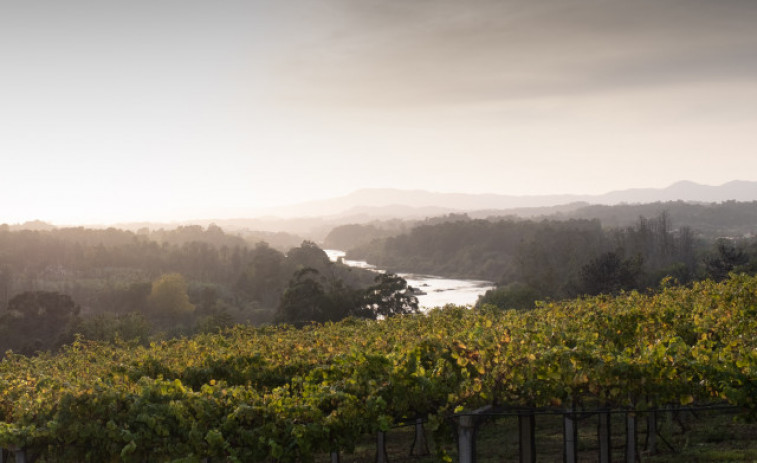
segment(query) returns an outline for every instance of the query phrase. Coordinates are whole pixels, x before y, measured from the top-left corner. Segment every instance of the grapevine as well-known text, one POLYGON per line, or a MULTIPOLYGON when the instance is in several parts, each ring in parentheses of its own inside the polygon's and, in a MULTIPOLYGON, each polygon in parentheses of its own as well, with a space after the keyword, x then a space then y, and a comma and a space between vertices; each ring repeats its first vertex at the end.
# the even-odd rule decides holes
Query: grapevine
POLYGON ((399 316, 378 321, 350 320, 296 329, 287 326, 258 328, 239 326, 220 334, 209 334, 140 346, 88 342, 81 339, 59 353, 28 357, 8 353, 0 364, 0 448, 36 448, 47 461, 195 461, 208 457, 228 461, 311 461, 318 453, 351 449, 361 436, 422 417, 438 421, 461 409, 472 409, 488 404, 521 407, 651 407, 667 404, 728 402, 754 415, 757 407, 757 277, 735 276, 721 283, 701 281, 689 287, 666 285, 650 295, 637 292, 545 303, 528 312, 448 307, 423 315, 399 316))

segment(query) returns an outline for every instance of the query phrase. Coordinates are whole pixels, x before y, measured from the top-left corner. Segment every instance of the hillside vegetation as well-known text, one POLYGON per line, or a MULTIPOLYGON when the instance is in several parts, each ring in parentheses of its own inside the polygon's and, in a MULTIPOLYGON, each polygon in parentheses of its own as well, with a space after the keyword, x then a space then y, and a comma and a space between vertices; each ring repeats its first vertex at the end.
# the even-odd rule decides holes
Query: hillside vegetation
POLYGON ((428 417, 433 428, 442 429, 452 413, 489 404, 529 407, 642 409, 671 403, 681 405, 727 402, 754 416, 757 404, 757 277, 735 276, 721 283, 706 281, 687 287, 664 287, 654 294, 628 293, 545 304, 532 311, 470 310, 451 307, 425 315, 399 316, 379 321, 350 320, 296 329, 286 326, 263 328, 237 327, 222 334, 209 334, 153 344, 148 347, 78 342, 58 354, 31 358, 9 354, 0 364, 0 447, 24 446, 50 461, 195 461, 207 457, 229 461, 310 461, 316 453, 352 449, 362 436, 417 417, 428 417))
POLYGON ((14 231, 0 225, 0 349, 31 354, 40 350, 54 349, 73 340, 76 332, 90 339, 138 339, 143 342, 215 330, 237 323, 261 324, 274 321, 282 298, 295 274, 308 267, 318 276, 311 281, 329 290, 338 288, 351 297, 355 292, 373 285, 376 274, 330 262, 327 255, 312 242, 304 242, 284 253, 261 242, 252 246, 238 236, 228 234, 215 225, 206 228, 191 226, 168 230, 134 232, 115 229, 104 230, 77 228, 14 231))
MULTIPOLYGON (((444 220, 430 220, 396 236, 378 239, 351 249, 346 256, 396 271, 488 280, 497 283, 508 298, 513 291, 529 294, 530 306, 535 299, 558 299, 617 292, 623 290, 654 288, 667 276, 684 283, 707 278, 722 279, 732 270, 754 272, 757 267, 757 240, 752 237, 713 239, 685 225, 674 225, 665 210, 653 217, 637 217, 632 225, 621 227, 608 227, 597 219, 579 219, 561 220, 471 219, 466 216, 451 216, 444 220)), ((614 211, 624 211, 619 205, 614 211)))

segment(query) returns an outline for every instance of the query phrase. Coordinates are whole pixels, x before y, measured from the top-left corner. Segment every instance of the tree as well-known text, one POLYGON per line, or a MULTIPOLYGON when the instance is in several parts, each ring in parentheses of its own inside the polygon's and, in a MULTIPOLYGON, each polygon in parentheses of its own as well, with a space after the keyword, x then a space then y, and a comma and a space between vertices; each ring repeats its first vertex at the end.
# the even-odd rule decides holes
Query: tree
POLYGON ((195 326, 195 332, 200 333, 215 333, 234 325, 234 320, 232 316, 224 306, 216 307, 207 315, 198 320, 195 326))
POLYGON ((177 273, 172 273, 163 275, 153 282, 151 291, 148 297, 148 307, 151 314, 157 318, 165 321, 190 315, 195 311, 195 306, 190 303, 187 291, 187 284, 183 276, 177 273))
POLYGON ((325 280, 316 269, 306 268, 297 271, 284 292, 277 310, 277 321, 301 325, 310 322, 338 321, 351 316, 371 319, 418 312, 418 301, 412 290, 404 279, 394 274, 380 274, 375 279, 375 284, 365 289, 353 289, 344 285, 340 280, 325 280))
POLYGON ((329 267, 331 263, 327 254, 319 247, 314 243, 310 241, 303 241, 299 247, 293 248, 288 252, 286 258, 288 262, 293 268, 298 269, 310 268, 320 271, 324 270, 329 267))
POLYGON ((308 322, 323 322, 329 319, 325 311, 325 291, 322 284, 318 281, 319 272, 313 268, 307 267, 296 271, 288 286, 282 295, 276 311, 276 321, 301 325, 308 322))
POLYGON ((0 311, 4 308, 8 302, 12 286, 13 280, 12 268, 9 265, 5 264, 0 267, 0 311))
POLYGON ((500 309, 520 309, 518 310, 533 309, 535 306, 535 302, 539 297, 537 291, 530 286, 516 282, 500 287, 486 291, 484 295, 480 296, 475 307, 482 307, 485 305, 492 305, 500 309))
POLYGON ((152 289, 152 284, 149 282, 132 282, 127 287, 117 288, 113 295, 112 306, 120 313, 145 312, 147 305, 147 301, 152 289))
POLYGON ((616 293, 621 290, 629 290, 635 288, 641 271, 641 259, 634 260, 622 259, 617 252, 611 252, 604 253, 588 262, 581 270, 580 277, 580 282, 582 290, 585 294, 591 295, 616 293))
POLYGON ((375 279, 376 284, 368 288, 365 291, 360 309, 355 315, 367 318, 388 317, 396 315, 416 313, 419 311, 418 306, 418 300, 412 288, 408 286, 407 281, 395 274, 387 273, 377 275, 375 279))
POLYGON ((237 282, 237 288, 262 306, 273 309, 279 300, 289 278, 292 274, 285 271, 285 258, 284 254, 270 247, 265 243, 258 243, 251 254, 251 258, 246 269, 237 282))
POLYGON ((121 315, 107 314, 109 313, 98 314, 85 318, 78 323, 74 330, 75 333, 82 335, 85 339, 92 340, 113 342, 117 340, 126 341, 133 341, 142 344, 146 344, 149 338, 151 327, 149 323, 142 314, 135 312, 121 315))
POLYGON ((716 245, 716 255, 712 257, 705 259, 705 269, 707 277, 717 281, 721 281, 727 278, 729 273, 733 271, 738 271, 740 267, 749 263, 749 256, 741 249, 737 248, 726 239, 719 239, 716 245))
POLYGON ((69 295, 45 291, 31 291, 14 296, 8 303, 7 312, 0 317, 0 346, 4 349, 13 349, 22 353, 30 354, 36 351, 55 348, 71 340, 70 334, 72 326, 76 323, 80 308, 69 295))

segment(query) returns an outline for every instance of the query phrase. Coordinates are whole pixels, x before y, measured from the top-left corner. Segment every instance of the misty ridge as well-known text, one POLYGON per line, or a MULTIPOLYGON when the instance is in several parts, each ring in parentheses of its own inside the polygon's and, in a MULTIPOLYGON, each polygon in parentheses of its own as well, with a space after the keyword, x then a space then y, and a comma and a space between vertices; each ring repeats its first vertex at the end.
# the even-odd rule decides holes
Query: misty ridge
MULTIPOLYGON (((480 209, 415 218, 386 216, 394 206, 381 206, 379 216, 370 215, 376 206, 345 205, 342 197, 333 202, 348 208, 331 216, 282 219, 270 217, 234 220, 226 222, 174 226, 147 223, 125 224, 123 228, 59 227, 40 221, 17 225, 0 224, 0 347, 26 353, 56 348, 72 341, 77 334, 93 340, 125 339, 140 342, 221 330, 236 324, 263 325, 284 322, 299 324, 357 317, 369 318, 417 311, 417 300, 402 278, 379 280, 376 273, 330 261, 323 249, 345 250, 348 259, 365 261, 389 272, 403 272, 492 281, 498 287, 481 295, 478 304, 525 310, 534 307, 534 301, 657 288, 668 277, 681 284, 707 278, 722 280, 732 271, 753 273, 757 264, 757 201, 694 202, 681 200, 612 205, 576 203, 538 207, 480 209)), ((752 182, 731 182, 722 189, 681 182, 659 193, 689 191, 699 199, 704 191, 716 196, 753 191, 752 182)), ((419 210, 450 198, 444 194, 380 191, 383 201, 394 202, 406 197, 404 207, 419 210)), ((649 197, 649 190, 605 195, 609 198, 649 197)), ((475 195, 460 195, 460 202, 475 200, 475 195)), ((353 196, 365 198, 373 193, 363 191, 353 196)))

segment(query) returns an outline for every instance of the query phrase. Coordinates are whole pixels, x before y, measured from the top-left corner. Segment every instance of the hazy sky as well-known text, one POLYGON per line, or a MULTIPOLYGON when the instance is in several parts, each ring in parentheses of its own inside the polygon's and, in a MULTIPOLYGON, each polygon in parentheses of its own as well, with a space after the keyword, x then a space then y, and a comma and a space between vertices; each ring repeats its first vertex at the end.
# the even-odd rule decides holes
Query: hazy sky
POLYGON ((664 187, 682 178, 708 184, 757 179, 757 1, 753 0, 174 0, 0 0, 0 224, 39 218, 60 224, 248 216, 258 208, 342 195, 362 187, 396 187, 448 192, 521 194, 598 193, 633 187, 664 187))

